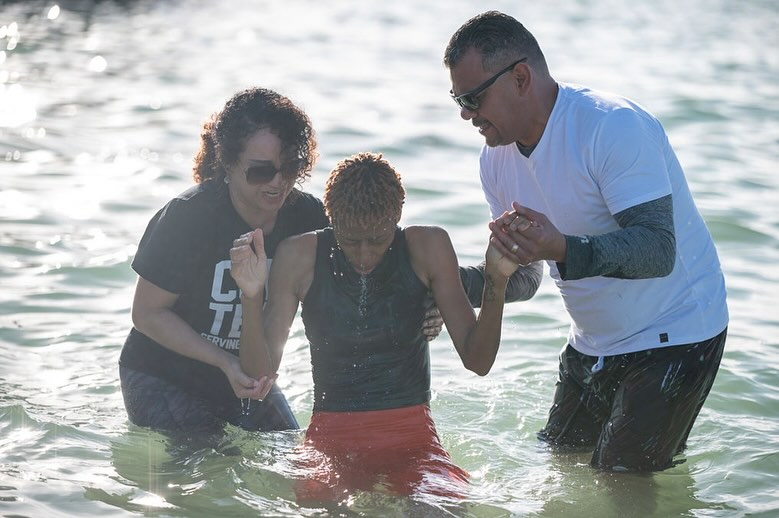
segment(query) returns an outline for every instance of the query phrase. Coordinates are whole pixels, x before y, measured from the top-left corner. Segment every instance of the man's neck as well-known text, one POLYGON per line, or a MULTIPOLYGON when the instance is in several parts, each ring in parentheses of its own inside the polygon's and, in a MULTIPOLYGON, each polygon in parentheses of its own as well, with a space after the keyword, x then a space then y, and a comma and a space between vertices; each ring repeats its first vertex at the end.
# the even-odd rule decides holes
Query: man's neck
POLYGON ((543 115, 543 120, 539 122, 540 132, 533 139, 531 143, 527 144, 520 141, 516 141, 516 145, 518 149, 525 157, 529 157, 541 139, 547 125, 556 101, 559 90, 558 84, 550 77, 551 85, 543 91, 546 94, 541 97, 541 112, 543 115))
POLYGON ((537 144, 533 144, 529 146, 525 146, 520 142, 518 141, 515 143, 519 151, 523 156, 528 157, 529 157, 535 148, 537 144))

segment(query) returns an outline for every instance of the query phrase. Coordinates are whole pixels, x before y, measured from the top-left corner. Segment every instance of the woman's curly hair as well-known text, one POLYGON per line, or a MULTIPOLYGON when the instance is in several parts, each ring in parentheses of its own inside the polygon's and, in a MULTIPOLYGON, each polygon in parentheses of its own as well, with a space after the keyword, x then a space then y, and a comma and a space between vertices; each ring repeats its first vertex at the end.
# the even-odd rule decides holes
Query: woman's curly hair
POLYGON ((215 113, 205 122, 201 131, 200 148, 194 159, 193 176, 195 182, 200 183, 209 179, 222 180, 226 175, 227 169, 236 164, 245 148, 247 140, 259 130, 266 128, 279 137, 282 144, 281 171, 286 176, 295 178, 298 184, 308 178, 317 158, 315 134, 307 114, 286 97, 272 90, 261 88, 250 88, 237 93, 228 101, 220 112, 215 113))
POLYGON ((357 226, 369 226, 390 220, 396 223, 400 220, 405 194, 399 175, 380 153, 362 152, 341 160, 331 172, 326 184, 323 199, 325 210, 332 225, 357 226))

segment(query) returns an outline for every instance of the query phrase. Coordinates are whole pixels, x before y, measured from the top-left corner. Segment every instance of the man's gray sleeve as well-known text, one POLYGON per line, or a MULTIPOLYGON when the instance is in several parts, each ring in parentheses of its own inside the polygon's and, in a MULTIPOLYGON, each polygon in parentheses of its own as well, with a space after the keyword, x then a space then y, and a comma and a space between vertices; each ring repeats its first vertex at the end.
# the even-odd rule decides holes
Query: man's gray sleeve
MULTIPOLYGON (((519 266, 509 280, 506 290, 506 301, 511 302, 527 300, 533 297, 539 287, 543 273, 543 262, 539 261, 525 266, 519 266)), ((477 266, 460 267, 460 274, 462 282, 471 305, 476 308, 481 307, 482 296, 484 285, 484 271, 485 263, 483 262, 477 266)))
POLYGON ((614 215, 621 229, 610 233, 594 236, 565 236, 567 246, 565 263, 556 263, 562 280, 574 280, 597 276, 602 276, 626 279, 641 279, 667 276, 673 270, 676 254, 676 245, 674 229, 672 195, 664 197, 626 209, 614 215))

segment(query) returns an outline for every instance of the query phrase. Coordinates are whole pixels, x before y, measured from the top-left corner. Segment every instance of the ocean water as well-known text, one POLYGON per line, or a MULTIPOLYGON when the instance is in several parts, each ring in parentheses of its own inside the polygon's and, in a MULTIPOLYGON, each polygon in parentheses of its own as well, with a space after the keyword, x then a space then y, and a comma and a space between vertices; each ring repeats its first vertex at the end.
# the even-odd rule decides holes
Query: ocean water
MULTIPOLYGON (((47 2, 0 2, 0 515, 12 517, 151 516, 191 517, 278 516, 669 517, 779 516, 779 178, 779 4, 772 0, 587 0, 477 3, 460 0, 390 2, 271 0, 47 2), (546 278, 534 300, 507 306, 502 347, 494 370, 483 379, 463 369, 445 332, 432 344, 433 414, 445 447, 472 476, 471 493, 461 502, 360 493, 336 509, 301 508, 294 500, 290 456, 302 433, 254 434, 231 428, 224 448, 191 450, 171 446, 162 435, 128 424, 118 384, 117 357, 129 327, 135 275, 129 266, 146 222, 163 203, 188 186, 201 122, 237 90, 254 84, 279 89, 307 110, 318 132, 321 158, 306 189, 320 195, 327 172, 341 157, 363 150, 380 151, 399 168, 408 191, 403 223, 439 224, 449 230, 463 265, 480 261, 487 239, 488 210, 478 185, 477 162, 482 139, 470 125, 460 120, 441 59, 448 37, 467 18, 488 7, 514 14, 538 37, 556 79, 582 83, 630 96, 654 112, 667 128, 700 209, 716 241, 727 282, 731 322, 720 373, 690 437, 683 464, 654 475, 615 475, 592 471, 587 453, 553 453, 538 442, 534 433, 544 424, 568 322, 554 285, 546 278)), ((309 424, 312 392, 309 357, 301 326, 296 322, 279 379, 302 426, 309 424)))

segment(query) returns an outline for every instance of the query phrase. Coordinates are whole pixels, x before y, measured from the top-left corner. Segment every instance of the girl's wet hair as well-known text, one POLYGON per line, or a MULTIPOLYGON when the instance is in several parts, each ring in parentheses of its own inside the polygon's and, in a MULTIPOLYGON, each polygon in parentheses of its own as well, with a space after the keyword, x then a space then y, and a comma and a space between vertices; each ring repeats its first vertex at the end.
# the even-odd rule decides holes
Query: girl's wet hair
POLYGON ((400 220, 405 194, 399 175, 380 153, 362 152, 341 160, 331 172, 326 184, 323 200, 326 213, 332 225, 355 226, 368 226, 389 221, 396 223, 400 220))
POLYGON ((225 177, 227 169, 237 163, 241 154, 245 148, 247 140, 259 130, 266 128, 279 137, 282 144, 281 170, 284 174, 290 177, 294 176, 299 184, 309 177, 317 156, 315 135, 309 118, 306 113, 286 97, 272 90, 261 88, 250 88, 237 93, 228 101, 220 112, 215 113, 205 122, 201 131, 200 149, 195 157, 193 171, 194 180, 199 183, 209 179, 221 180, 225 177))

